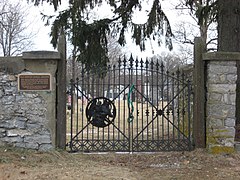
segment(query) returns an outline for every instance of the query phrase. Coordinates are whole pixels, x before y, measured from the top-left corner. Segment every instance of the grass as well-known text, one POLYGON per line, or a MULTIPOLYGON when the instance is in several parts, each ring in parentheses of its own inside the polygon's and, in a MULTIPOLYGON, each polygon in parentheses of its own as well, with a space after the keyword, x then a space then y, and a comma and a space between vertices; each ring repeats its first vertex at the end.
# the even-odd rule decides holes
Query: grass
MULTIPOLYGON (((171 112, 171 110, 169 114, 165 111, 164 116, 160 115, 156 115, 156 109, 148 103, 141 103, 133 102, 134 110, 133 114, 134 118, 131 124, 128 120, 129 115, 128 108, 127 100, 113 101, 116 108, 116 118, 114 119, 114 123, 104 128, 98 128, 88 124, 85 111, 87 106, 87 102, 83 102, 80 100, 78 100, 78 105, 76 102, 75 104, 72 124, 73 136, 77 135, 81 130, 82 132, 77 136, 81 139, 124 139, 131 136, 139 139, 140 140, 153 140, 160 139, 181 138, 181 134, 177 129, 179 128, 178 124, 180 124, 171 112), (86 128, 83 130, 84 126, 86 128)), ((71 111, 68 111, 67 120, 67 141, 71 140, 70 139, 71 129, 71 111)), ((160 110, 167 105, 167 102, 160 101, 157 109, 160 110)))

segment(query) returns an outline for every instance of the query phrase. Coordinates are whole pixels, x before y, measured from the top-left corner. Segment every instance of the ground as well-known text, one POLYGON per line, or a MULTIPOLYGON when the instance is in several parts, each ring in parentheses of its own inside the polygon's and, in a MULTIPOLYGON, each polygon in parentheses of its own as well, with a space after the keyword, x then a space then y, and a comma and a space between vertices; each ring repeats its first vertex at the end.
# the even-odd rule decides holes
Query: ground
POLYGON ((215 155, 210 154, 204 150, 200 149, 189 152, 169 152, 137 154, 119 154, 115 153, 99 154, 74 154, 63 151, 42 152, 5 147, 6 148, 0 148, 0 180, 35 180, 83 180, 87 179, 92 180, 142 180, 167 179, 171 180, 188 179, 193 180, 199 179, 208 180, 206 179, 217 180, 224 179, 229 180, 240 179, 240 155, 239 153, 215 155))

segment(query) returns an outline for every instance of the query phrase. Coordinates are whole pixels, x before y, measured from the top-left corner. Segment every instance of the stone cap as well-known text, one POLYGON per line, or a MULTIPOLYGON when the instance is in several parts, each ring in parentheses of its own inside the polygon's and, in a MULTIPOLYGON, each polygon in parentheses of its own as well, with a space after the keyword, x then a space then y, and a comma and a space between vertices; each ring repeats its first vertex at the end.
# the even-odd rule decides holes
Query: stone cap
POLYGON ((240 61, 240 53, 238 52, 225 52, 219 51, 217 52, 212 52, 204 53, 202 57, 203 60, 215 60, 230 61, 240 61))
POLYGON ((61 59, 60 54, 59 52, 51 51, 31 51, 27 52, 23 52, 23 54, 22 59, 27 60, 55 60, 53 59, 57 60, 61 59))
POLYGON ((0 57, 0 72, 3 71, 5 71, 11 73, 18 73, 20 72, 25 68, 24 61, 23 61, 21 56, 17 57, 0 57))

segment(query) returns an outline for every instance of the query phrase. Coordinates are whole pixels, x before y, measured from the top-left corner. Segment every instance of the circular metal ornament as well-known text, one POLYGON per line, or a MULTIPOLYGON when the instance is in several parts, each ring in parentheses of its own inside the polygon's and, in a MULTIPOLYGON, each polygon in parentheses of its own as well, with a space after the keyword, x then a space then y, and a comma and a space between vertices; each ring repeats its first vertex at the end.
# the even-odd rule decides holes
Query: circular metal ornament
POLYGON ((86 108, 86 115, 87 119, 93 126, 98 127, 103 127, 101 128, 108 126, 113 123, 114 120, 116 116, 116 108, 113 102, 107 98, 103 97, 99 97, 91 100, 88 104, 86 108))

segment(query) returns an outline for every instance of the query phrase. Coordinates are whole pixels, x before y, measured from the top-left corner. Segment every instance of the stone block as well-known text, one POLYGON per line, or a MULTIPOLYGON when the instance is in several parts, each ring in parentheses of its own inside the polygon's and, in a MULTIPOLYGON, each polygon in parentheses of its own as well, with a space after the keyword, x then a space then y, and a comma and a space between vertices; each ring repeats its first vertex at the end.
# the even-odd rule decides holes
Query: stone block
POLYGON ((13 121, 15 121, 15 127, 17 127, 19 129, 26 129, 26 121, 23 119, 19 119, 17 118, 13 121))
POLYGON ((211 61, 208 66, 208 71, 209 73, 218 74, 227 74, 231 73, 236 72, 236 66, 230 65, 232 64, 220 64, 222 63, 213 64, 211 61))
POLYGON ((24 143, 25 147, 29 149, 33 149, 38 150, 39 148, 39 147, 38 143, 34 142, 26 142, 28 143, 24 143))
POLYGON ((2 99, 2 104, 5 105, 9 105, 14 104, 15 100, 15 97, 13 96, 6 95, 8 96, 3 96, 2 99))
POLYGON ((43 125, 35 122, 35 123, 31 121, 29 121, 28 123, 27 121, 26 128, 27 129, 31 130, 29 131, 34 131, 35 132, 36 131, 37 133, 37 130, 41 129, 43 125))
POLYGON ((27 115, 28 119, 29 117, 28 122, 33 124, 38 123, 42 124, 43 126, 44 122, 46 122, 47 121, 45 117, 41 117, 40 115, 28 114, 27 115))
POLYGON ((233 127, 224 127, 226 128, 213 129, 212 137, 213 135, 213 137, 226 138, 234 138, 235 136, 235 128, 233 127))
POLYGON ((39 151, 46 151, 53 150, 53 146, 50 144, 42 144, 40 145, 39 146, 39 151))
POLYGON ((224 103, 230 105, 235 105, 235 94, 223 94, 222 99, 221 98, 222 103, 224 103))
POLYGON ((6 130, 4 128, 0 128, 0 138, 2 138, 6 136, 6 130))
POLYGON ((6 142, 5 142, 0 139, 0 146, 2 147, 6 146, 6 142))
POLYGON ((235 118, 227 118, 224 123, 225 126, 228 127, 234 127, 235 125, 235 118))
POLYGON ((218 103, 219 104, 213 103, 215 104, 207 104, 207 108, 206 112, 207 116, 216 117, 223 119, 230 117, 235 117, 235 106, 231 105, 222 104, 218 103))
POLYGON ((237 74, 227 74, 226 77, 227 83, 231 84, 235 84, 237 79, 237 74))
POLYGON ((234 146, 236 151, 239 152, 240 152, 240 142, 238 143, 236 143, 235 146, 234 146))
POLYGON ((0 98, 3 97, 4 94, 3 89, 0 89, 0 98))
POLYGON ((224 126, 223 120, 218 118, 207 118, 209 119, 208 122, 209 122, 208 125, 210 128, 223 128, 224 126))
POLYGON ((11 144, 15 143, 19 143, 23 142, 23 138, 19 136, 16 136, 12 137, 5 137, 1 139, 6 142, 11 144))
POLYGON ((14 137, 18 136, 22 137, 31 135, 33 133, 31 133, 27 130, 15 129, 11 129, 13 130, 8 130, 7 132, 7 136, 10 137, 14 137))
POLYGON ((235 151, 234 147, 225 146, 215 145, 214 146, 210 146, 208 149, 210 153, 215 154, 230 154, 235 152, 235 151))
POLYGON ((212 102, 212 101, 216 102, 217 100, 217 102, 221 101, 222 97, 222 94, 220 93, 208 93, 208 101, 212 102))
POLYGON ((38 104, 44 103, 43 102, 43 101, 40 97, 36 97, 38 98, 35 98, 33 103, 38 104))
POLYGON ((207 83, 210 84, 218 84, 220 81, 219 75, 213 74, 214 73, 209 73, 207 76, 207 83))
POLYGON ((22 142, 18 142, 14 144, 15 147, 24 148, 26 148, 26 144, 22 142))
POLYGON ((219 83, 224 83, 222 84, 227 83, 227 75, 226 74, 222 74, 220 75, 219 76, 219 83))
POLYGON ((50 144, 51 142, 50 136, 49 135, 45 135, 36 134, 29 136, 25 136, 24 141, 24 142, 31 143, 31 142, 41 144, 50 144))
POLYGON ((12 129, 15 128, 15 125, 13 120, 3 120, 5 121, 0 121, 0 128, 12 129))
POLYGON ((236 84, 208 84, 208 92, 213 93, 224 93, 222 94, 231 93, 235 93, 236 91, 236 84))

